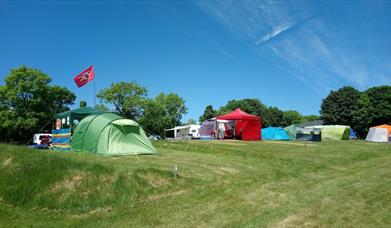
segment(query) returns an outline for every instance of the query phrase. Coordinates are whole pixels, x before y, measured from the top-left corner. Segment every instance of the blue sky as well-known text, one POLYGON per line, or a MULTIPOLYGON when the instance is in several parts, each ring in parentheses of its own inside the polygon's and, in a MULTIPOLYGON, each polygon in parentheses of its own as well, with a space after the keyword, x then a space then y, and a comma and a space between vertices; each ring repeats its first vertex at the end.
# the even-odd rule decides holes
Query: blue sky
POLYGON ((304 114, 318 114, 322 98, 332 90, 348 84, 362 90, 375 85, 391 84, 391 2, 373 1, 339 1, 335 2, 307 1, 171 1, 139 1, 135 2, 117 1, 0 1, 0 75, 2 79, 14 68, 23 64, 40 69, 52 76, 54 84, 66 86, 78 95, 77 103, 81 100, 87 100, 89 104, 93 103, 93 88, 91 84, 78 90, 71 79, 90 65, 95 65, 97 90, 107 87, 114 82, 135 80, 149 89, 149 96, 153 97, 161 92, 176 92, 185 99, 190 112, 184 119, 193 118, 198 119, 207 105, 212 104, 216 109, 231 99, 258 98, 265 104, 279 107, 284 110, 294 109, 304 114))

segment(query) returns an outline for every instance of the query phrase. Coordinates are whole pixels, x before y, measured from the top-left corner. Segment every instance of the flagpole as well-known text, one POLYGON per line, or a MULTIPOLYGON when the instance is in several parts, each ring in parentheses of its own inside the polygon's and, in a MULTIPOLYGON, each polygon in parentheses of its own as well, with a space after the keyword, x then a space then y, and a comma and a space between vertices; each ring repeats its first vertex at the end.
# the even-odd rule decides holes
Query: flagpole
POLYGON ((93 88, 94 86, 93 90, 94 88, 94 109, 96 106, 96 91, 95 80, 97 79, 94 79, 94 81, 93 85, 94 83, 93 88))

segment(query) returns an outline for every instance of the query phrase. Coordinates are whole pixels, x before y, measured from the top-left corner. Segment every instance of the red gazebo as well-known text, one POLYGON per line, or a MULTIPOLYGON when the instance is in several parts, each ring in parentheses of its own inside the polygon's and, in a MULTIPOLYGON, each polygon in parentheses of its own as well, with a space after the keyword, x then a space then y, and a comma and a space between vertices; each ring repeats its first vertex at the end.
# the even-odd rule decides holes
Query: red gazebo
POLYGON ((238 108, 236 110, 228 114, 216 117, 216 119, 225 120, 234 120, 235 122, 235 133, 236 137, 246 141, 255 140, 261 140, 261 118, 258 116, 252 115, 245 112, 238 108))

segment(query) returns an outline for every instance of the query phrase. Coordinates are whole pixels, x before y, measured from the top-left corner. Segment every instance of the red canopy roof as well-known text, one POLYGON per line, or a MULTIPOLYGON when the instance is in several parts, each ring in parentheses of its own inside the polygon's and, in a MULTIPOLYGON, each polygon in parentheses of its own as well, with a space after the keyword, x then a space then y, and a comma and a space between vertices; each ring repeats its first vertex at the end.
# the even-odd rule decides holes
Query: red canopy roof
POLYGON ((230 120, 247 119, 260 119, 260 117, 253 115, 247 113, 243 111, 239 108, 238 108, 234 111, 232 111, 232 112, 225 115, 220 116, 216 117, 216 119, 225 120, 230 120))

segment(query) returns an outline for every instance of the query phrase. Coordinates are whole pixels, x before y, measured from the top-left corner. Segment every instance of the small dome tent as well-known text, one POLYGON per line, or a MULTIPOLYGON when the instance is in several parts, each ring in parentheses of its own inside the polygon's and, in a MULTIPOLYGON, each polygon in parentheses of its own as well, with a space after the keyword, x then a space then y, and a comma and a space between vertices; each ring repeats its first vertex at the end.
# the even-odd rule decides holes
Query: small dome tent
POLYGON ((288 135, 284 129, 279 127, 270 127, 262 129, 262 139, 265 140, 288 140, 290 139, 288 135))
POLYGON ((80 151, 85 151, 105 155, 126 155, 149 154, 154 154, 156 151, 140 125, 134 121, 120 117, 120 116, 110 113, 102 113, 104 114, 91 115, 84 118, 77 126, 72 137, 71 146, 73 150, 80 151))

